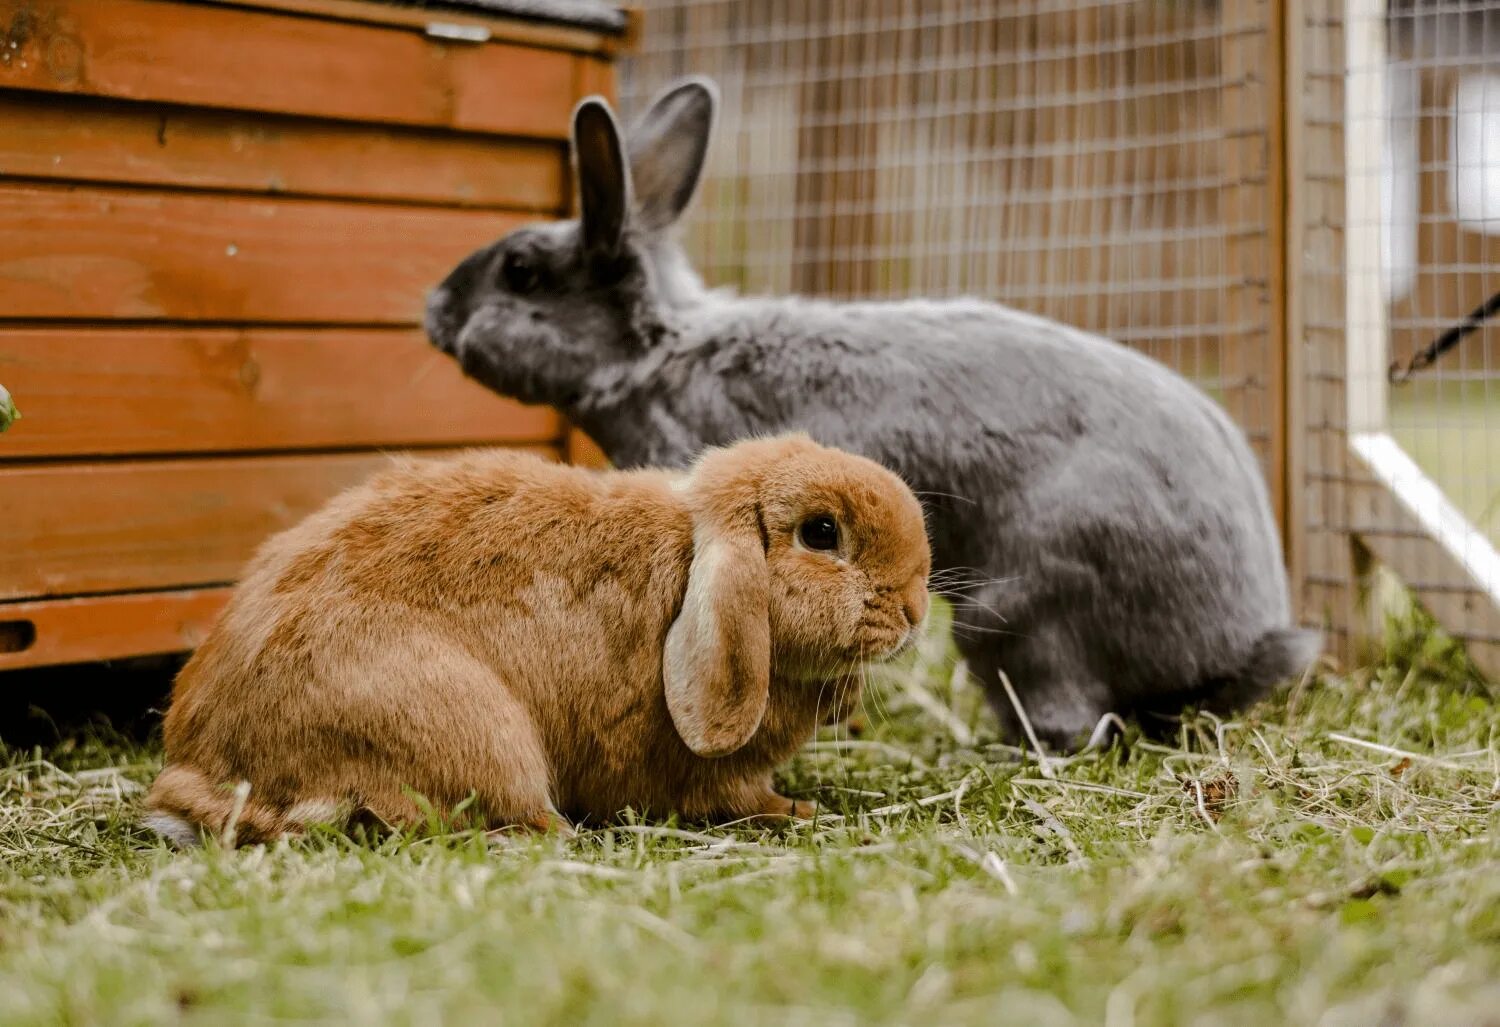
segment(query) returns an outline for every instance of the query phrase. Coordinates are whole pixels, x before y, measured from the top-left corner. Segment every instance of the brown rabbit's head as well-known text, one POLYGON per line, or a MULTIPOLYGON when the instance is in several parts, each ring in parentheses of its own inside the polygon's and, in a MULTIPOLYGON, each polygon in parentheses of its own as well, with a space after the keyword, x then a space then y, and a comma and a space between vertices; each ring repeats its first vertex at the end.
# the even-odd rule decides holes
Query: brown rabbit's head
POLYGON ((867 459, 817 445, 804 435, 791 435, 709 451, 680 485, 694 514, 694 556, 682 609, 668 636, 663 669, 668 708, 682 739, 700 756, 722 755, 742 747, 760 725, 773 679, 786 687, 810 686, 850 672, 864 662, 892 657, 916 638, 927 613, 930 556, 921 507, 905 484, 888 470, 867 459))

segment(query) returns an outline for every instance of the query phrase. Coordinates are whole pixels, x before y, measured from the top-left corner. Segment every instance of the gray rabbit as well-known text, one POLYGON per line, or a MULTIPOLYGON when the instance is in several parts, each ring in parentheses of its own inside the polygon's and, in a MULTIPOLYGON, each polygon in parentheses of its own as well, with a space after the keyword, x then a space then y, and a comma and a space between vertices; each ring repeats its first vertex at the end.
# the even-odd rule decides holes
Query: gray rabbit
POLYGON ((954 635, 1010 735, 1020 726, 998 678, 1006 671, 1039 735, 1055 746, 1078 745, 1110 712, 1133 714, 1241 707, 1308 666, 1319 652, 1320 636, 1293 627, 1277 529, 1256 461, 1240 430, 1213 401, 1165 366, 1102 337, 980 300, 836 303, 800 298, 749 298, 706 289, 668 233, 689 203, 702 171, 718 100, 711 82, 683 80, 662 94, 629 135, 627 153, 608 105, 587 99, 575 111, 573 134, 580 219, 523 228, 466 258, 430 296, 426 327, 434 343, 490 389, 527 402, 553 404, 590 434, 618 466, 684 466, 705 447, 793 428, 896 469, 927 502, 937 583, 956 595, 954 635))

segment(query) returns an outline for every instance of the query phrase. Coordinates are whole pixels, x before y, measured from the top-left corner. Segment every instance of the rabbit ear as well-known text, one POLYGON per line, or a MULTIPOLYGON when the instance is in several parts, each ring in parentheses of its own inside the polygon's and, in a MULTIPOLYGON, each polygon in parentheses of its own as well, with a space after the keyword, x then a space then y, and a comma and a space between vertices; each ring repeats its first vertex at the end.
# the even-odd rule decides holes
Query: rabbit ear
POLYGON ((581 225, 585 247, 593 252, 611 254, 618 249, 623 232, 629 200, 630 182, 623 155, 618 128, 607 104, 599 98, 589 98, 581 102, 573 115, 573 138, 581 225))
POLYGON ((689 204, 701 178, 717 105, 717 89, 709 79, 696 78, 677 83, 660 96, 629 133, 630 172, 636 188, 635 222, 648 231, 661 231, 675 222, 689 204))
POLYGON ((698 528, 694 540, 694 554, 681 611, 667 634, 663 670, 666 702, 673 724, 687 746, 700 757, 726 756, 742 747, 757 731, 767 706, 770 670, 769 573, 760 534, 753 525, 743 530, 698 528))

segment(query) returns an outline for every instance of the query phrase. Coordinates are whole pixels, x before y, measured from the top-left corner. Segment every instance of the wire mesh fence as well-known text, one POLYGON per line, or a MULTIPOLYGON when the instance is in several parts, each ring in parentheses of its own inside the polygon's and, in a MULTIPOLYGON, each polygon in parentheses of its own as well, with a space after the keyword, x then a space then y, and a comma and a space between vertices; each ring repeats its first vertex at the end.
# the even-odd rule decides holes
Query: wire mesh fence
POLYGON ((1232 133, 1266 148, 1266 123, 1235 125, 1225 100, 1257 70, 1270 27, 1241 17, 1236 2, 1136 0, 1067 3, 1013 0, 653 0, 644 5, 643 45, 622 73, 621 100, 628 114, 674 77, 698 72, 715 78, 724 99, 708 175, 687 232, 688 247, 708 281, 758 291, 866 298, 976 294, 1107 334, 1149 352, 1188 374, 1232 408, 1271 468, 1275 425, 1268 303, 1246 301, 1246 290, 1266 290, 1265 268, 1242 267, 1244 238, 1268 237, 1268 210, 1234 202, 1246 179, 1232 133))
MULTIPOLYGON (((1500 0, 1416 4, 1411 0, 1397 0, 1389 14, 1386 101, 1388 123, 1386 152, 1381 165, 1384 277, 1390 309, 1389 338, 1392 359, 1404 362, 1500 290, 1500 0)), ((1490 318, 1429 368, 1389 390, 1391 431, 1459 508, 1494 542, 1500 542, 1500 321, 1490 318)))
MULTIPOLYGON (((1332 159, 1309 172, 1300 187, 1320 201, 1308 238, 1340 236, 1320 249, 1344 255, 1334 284, 1320 266, 1308 263, 1307 274, 1343 288, 1343 309, 1311 296, 1308 326, 1322 332, 1318 371, 1341 377, 1346 386, 1344 466, 1323 456, 1325 540, 1335 578, 1343 538, 1392 568, 1493 673, 1500 673, 1500 555, 1496 551, 1500 475, 1494 463, 1500 418, 1494 326, 1469 314, 1495 293, 1500 256, 1490 209, 1500 197, 1500 88, 1494 89, 1500 9, 1496 0, 1322 0, 1308 17, 1306 37, 1324 41, 1309 51, 1307 80, 1316 87, 1307 132, 1343 138, 1323 151, 1332 159), (1472 329, 1432 365, 1409 373, 1436 339, 1464 328, 1472 329)), ((1332 405, 1309 411, 1309 429, 1339 416, 1332 405)))
MULTIPOLYGON (((1423 523, 1396 523, 1404 499, 1380 492, 1375 513, 1356 507, 1369 480, 1348 449, 1362 430, 1379 428, 1490 541, 1500 532, 1499 327, 1484 327, 1413 383, 1386 387, 1388 361, 1407 358, 1500 286, 1500 0, 827 0, 644 0, 641 47, 623 69, 620 96, 628 117, 670 79, 694 72, 716 79, 724 102, 705 183, 685 233, 689 251, 710 284, 849 299, 976 294, 1106 334, 1177 367, 1225 404, 1260 453, 1286 531, 1305 614, 1346 630, 1358 571, 1351 542, 1367 534, 1433 541, 1423 523)), ((1426 592, 1494 604, 1470 569, 1416 581, 1426 592)), ((1403 561, 1405 577, 1423 579, 1427 550, 1403 561)))

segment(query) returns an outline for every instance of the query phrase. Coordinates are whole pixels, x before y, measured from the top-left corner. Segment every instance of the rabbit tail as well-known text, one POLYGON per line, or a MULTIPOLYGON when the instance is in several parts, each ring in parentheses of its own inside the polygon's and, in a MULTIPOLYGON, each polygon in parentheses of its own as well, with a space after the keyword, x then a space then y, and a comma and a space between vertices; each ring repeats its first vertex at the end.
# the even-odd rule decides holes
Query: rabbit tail
POLYGON ((146 800, 147 812, 143 824, 180 848, 196 847, 207 834, 242 845, 270 841, 286 833, 299 831, 311 810, 277 810, 254 800, 246 782, 235 788, 215 784, 199 772, 185 765, 168 765, 158 776, 146 800))
POLYGON ((1323 640, 1320 632, 1295 628, 1278 628, 1267 631, 1256 640, 1237 672, 1208 681, 1190 701, 1201 708, 1214 712, 1228 712, 1241 709, 1265 697, 1275 685, 1305 672, 1317 658, 1322 650, 1323 640))

